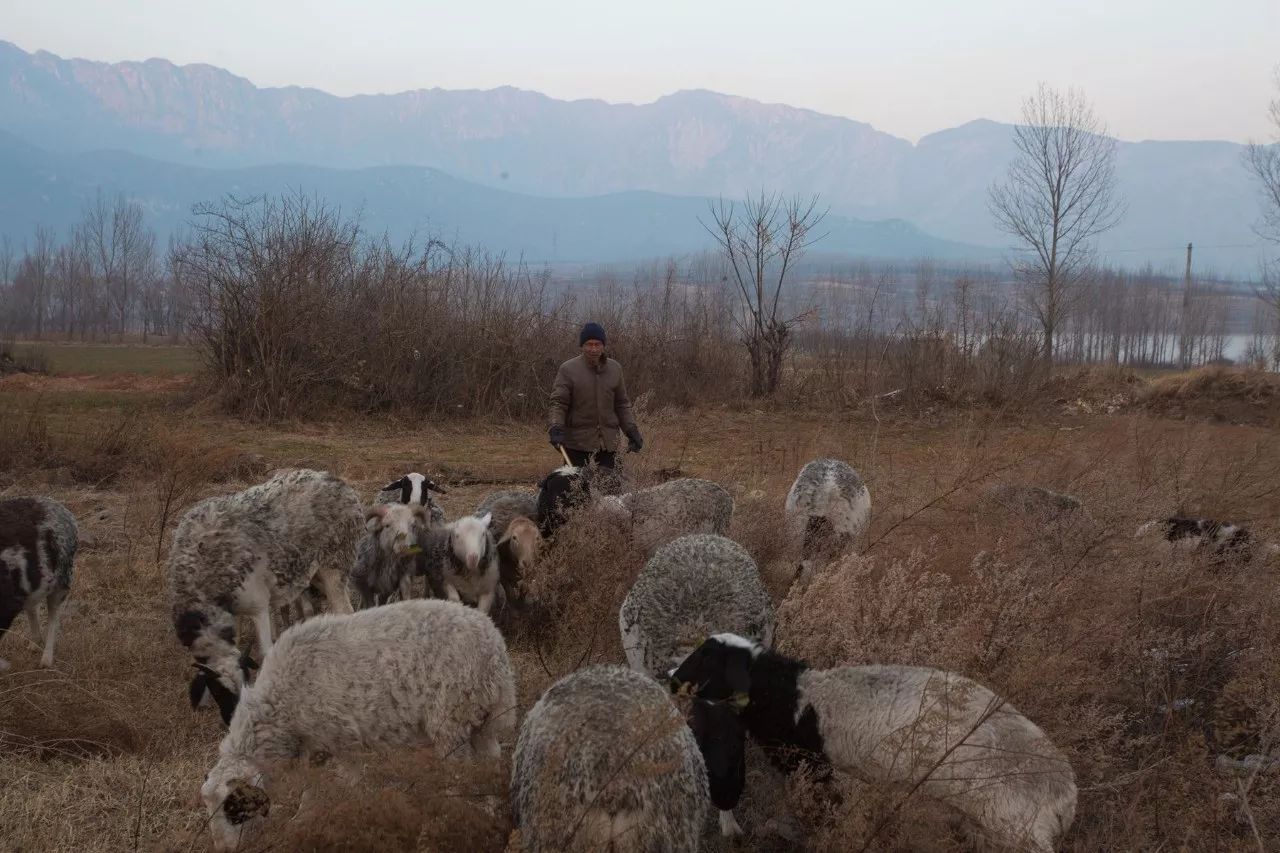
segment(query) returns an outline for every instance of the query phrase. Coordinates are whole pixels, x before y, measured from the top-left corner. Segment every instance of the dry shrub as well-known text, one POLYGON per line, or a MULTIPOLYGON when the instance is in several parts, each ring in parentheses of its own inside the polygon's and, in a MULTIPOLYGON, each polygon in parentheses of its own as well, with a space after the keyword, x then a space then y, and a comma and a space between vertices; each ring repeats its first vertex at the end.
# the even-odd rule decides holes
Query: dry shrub
POLYGON ((537 602, 542 618, 529 634, 543 667, 555 678, 592 663, 623 661, 616 617, 622 601, 644 563, 644 554, 631 542, 627 522, 588 506, 573 512, 543 552, 532 577, 527 582, 531 598, 537 602))
POLYGON ((47 459, 52 445, 47 414, 41 406, 39 398, 26 412, 13 407, 0 407, 0 471, 13 472, 35 466, 47 459))
POLYGON ((1168 417, 1183 417, 1265 425, 1274 425, 1280 421, 1280 378, 1276 374, 1263 371, 1230 369, 1221 367, 1210 367, 1155 379, 1138 396, 1138 404, 1148 411, 1168 417))

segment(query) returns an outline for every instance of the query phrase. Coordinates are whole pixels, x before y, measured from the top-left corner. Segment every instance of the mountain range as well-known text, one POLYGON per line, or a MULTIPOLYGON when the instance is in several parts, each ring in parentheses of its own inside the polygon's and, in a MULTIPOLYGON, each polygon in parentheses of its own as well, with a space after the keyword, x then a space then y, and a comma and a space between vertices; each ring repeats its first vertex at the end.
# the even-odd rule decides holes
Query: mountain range
MULTIPOLYGON (((910 142, 850 119, 706 91, 682 91, 639 106, 588 100, 564 101, 509 87, 483 91, 434 89, 344 98, 302 87, 265 88, 212 65, 175 65, 165 60, 107 63, 62 58, 0 41, 0 129, 16 137, 0 145, 0 179, 12 180, 15 156, 42 160, 46 177, 75 173, 75 182, 109 181, 133 194, 143 192, 134 179, 166 183, 149 197, 152 206, 180 205, 232 185, 268 188, 290 182, 351 205, 365 191, 365 208, 390 222, 431 220, 447 230, 473 234, 467 216, 488 217, 503 206, 513 206, 500 239, 487 240, 483 221, 475 232, 485 242, 511 249, 547 244, 547 225, 564 221, 611 227, 662 219, 644 238, 628 239, 631 250, 678 250, 704 238, 693 216, 705 211, 705 197, 735 197, 762 188, 818 194, 833 211, 832 232, 849 227, 874 240, 877 230, 899 235, 880 251, 972 256, 1010 243, 994 226, 986 208, 986 189, 1012 158, 1011 126, 981 119, 910 142)), ((1237 246, 1257 242, 1251 227, 1258 217, 1257 195, 1242 162, 1242 144, 1219 141, 1119 142, 1116 174, 1128 214, 1100 243, 1126 263, 1175 261, 1188 241, 1200 244, 1196 264, 1248 274, 1256 254, 1237 246)), ((556 257, 581 257, 576 245, 600 247, 596 232, 556 229, 556 257)))

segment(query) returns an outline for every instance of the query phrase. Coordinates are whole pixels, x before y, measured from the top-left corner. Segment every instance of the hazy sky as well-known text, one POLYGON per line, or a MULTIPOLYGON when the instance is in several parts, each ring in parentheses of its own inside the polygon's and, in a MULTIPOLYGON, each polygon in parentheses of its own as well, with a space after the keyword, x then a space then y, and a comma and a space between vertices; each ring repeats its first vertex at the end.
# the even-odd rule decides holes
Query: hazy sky
POLYGON ((847 116, 910 139, 978 117, 1014 120, 1020 100, 1038 81, 1083 87, 1113 131, 1122 138, 1215 138, 1241 140, 1264 135, 1274 69, 1280 62, 1280 0, 1077 0, 1051 3, 1040 0, 785 0, 652 0, 624 3, 613 0, 444 0, 312 0, 201 0, 0 0, 0 37, 31 50, 109 61, 154 57, 220 65, 262 86, 307 85, 339 94, 390 92, 423 87, 478 88, 513 85, 558 97, 647 102, 678 89, 705 88, 847 116))

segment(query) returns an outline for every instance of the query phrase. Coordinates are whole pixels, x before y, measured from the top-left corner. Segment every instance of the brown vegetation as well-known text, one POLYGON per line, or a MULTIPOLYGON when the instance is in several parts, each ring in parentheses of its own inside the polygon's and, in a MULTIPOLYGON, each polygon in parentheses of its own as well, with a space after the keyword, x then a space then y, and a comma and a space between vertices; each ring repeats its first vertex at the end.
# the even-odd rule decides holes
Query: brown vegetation
MULTIPOLYGON (((731 534, 755 555, 780 611, 779 646, 818 665, 880 661, 948 667, 985 683, 1042 726, 1072 760, 1082 803, 1066 849, 1258 849, 1280 844, 1280 782, 1274 774, 1233 777, 1213 769, 1217 754, 1241 757, 1273 748, 1280 718, 1273 686, 1280 677, 1275 567, 1263 561, 1225 566, 1192 554, 1162 555, 1131 539, 1141 520, 1180 511, 1245 522, 1263 539, 1280 536, 1273 489, 1280 472, 1280 444, 1271 430, 1197 420, 1151 419, 1143 394, 1164 394, 1174 380, 1147 380, 1082 374, 1057 377, 1048 408, 1021 407, 1017 418, 945 405, 924 420, 891 399, 844 417, 653 406, 644 412, 647 452, 627 460, 637 483, 652 482, 671 469, 720 481, 739 501, 731 534), (782 497, 803 462, 826 453, 848 459, 866 475, 873 493, 873 522, 858 555, 831 565, 802 588, 790 589, 796 563, 780 533, 782 497), (994 482, 1034 483, 1078 497, 1087 512, 1060 518, 991 506, 983 491, 994 482), (1118 389, 1137 402, 1114 409, 1063 406, 1069 399, 1108 399, 1118 389)), ((529 483, 557 462, 536 425, 416 425, 408 434, 397 418, 273 427, 248 425, 168 404, 123 409, 120 397, 88 404, 83 389, 39 392, 5 391, 0 494, 43 493, 64 501, 80 518, 85 539, 63 628, 57 672, 41 673, 22 622, 3 639, 15 670, 0 676, 0 746, 7 780, 0 790, 0 836, 15 848, 56 850, 199 849, 206 842, 195 796, 221 736, 216 714, 190 712, 184 691, 186 662, 167 622, 162 551, 179 512, 195 500, 259 481, 271 468, 311 464, 340 472, 366 494, 408 467, 447 473, 449 514, 467 511, 496 484, 529 483)), ((508 828, 504 778, 406 756, 357 762, 355 769, 283 767, 267 842, 276 848, 502 850, 508 828), (319 818, 289 821, 299 808, 319 818)), ((565 528, 528 582, 540 606, 509 627, 522 711, 556 678, 588 662, 622 662, 615 612, 643 558, 599 517, 565 528)), ((895 789, 854 785, 840 802, 806 778, 783 781, 752 751, 747 799, 739 811, 750 849, 963 849, 945 810, 895 789), (801 842, 783 841, 778 826, 799 830, 801 842)), ((1262 394, 1228 375, 1180 379, 1179 394, 1262 394)))

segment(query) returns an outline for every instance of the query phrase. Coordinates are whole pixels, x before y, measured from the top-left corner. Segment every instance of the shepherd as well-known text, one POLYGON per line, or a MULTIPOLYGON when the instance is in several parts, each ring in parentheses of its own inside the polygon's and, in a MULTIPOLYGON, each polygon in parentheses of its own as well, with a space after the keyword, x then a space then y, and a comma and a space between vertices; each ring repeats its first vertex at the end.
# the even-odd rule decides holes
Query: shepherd
POLYGON ((614 470, 620 431, 627 436, 629 452, 639 452, 644 444, 632 411, 632 405, 626 390, 622 365, 605 353, 606 337, 604 328, 596 322, 586 322, 579 335, 581 354, 563 363, 559 368, 551 394, 549 439, 553 447, 564 452, 571 464, 580 467, 593 464, 610 471, 614 470))

